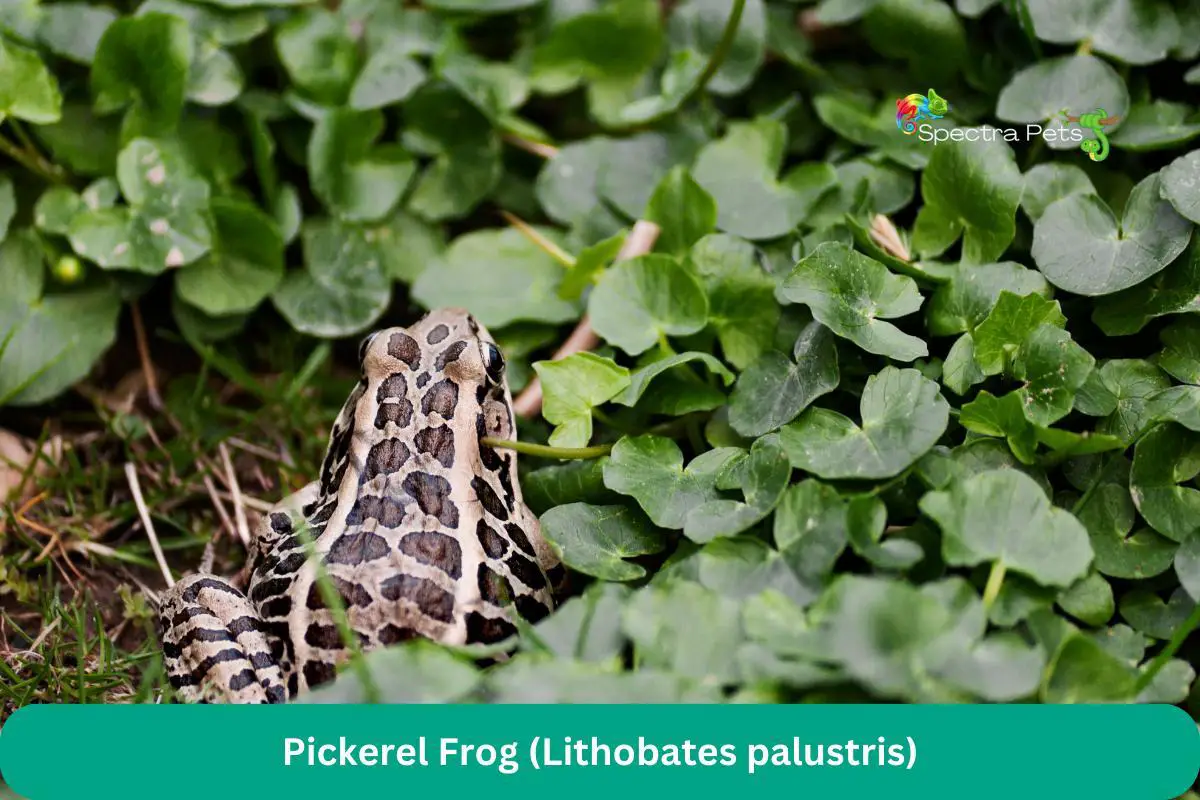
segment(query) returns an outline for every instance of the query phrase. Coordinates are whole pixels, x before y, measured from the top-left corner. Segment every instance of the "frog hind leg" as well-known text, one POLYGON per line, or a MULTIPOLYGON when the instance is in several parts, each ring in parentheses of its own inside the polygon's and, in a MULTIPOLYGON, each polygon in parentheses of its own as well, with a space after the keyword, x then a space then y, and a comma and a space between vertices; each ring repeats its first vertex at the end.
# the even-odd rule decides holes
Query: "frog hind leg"
POLYGON ((196 574, 183 579, 162 596, 159 613, 159 626, 168 680, 180 698, 187 702, 266 703, 284 703, 287 699, 286 680, 275 654, 279 649, 252 603, 227 581, 209 574, 196 574))

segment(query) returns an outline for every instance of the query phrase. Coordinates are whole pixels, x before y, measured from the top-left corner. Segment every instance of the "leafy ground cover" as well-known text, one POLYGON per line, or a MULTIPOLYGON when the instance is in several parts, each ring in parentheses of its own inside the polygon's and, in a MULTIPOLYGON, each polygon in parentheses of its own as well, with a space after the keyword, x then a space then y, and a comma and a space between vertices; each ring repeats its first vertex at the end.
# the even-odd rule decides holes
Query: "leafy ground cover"
POLYGON ((423 308, 466 305, 499 337, 515 392, 537 383, 545 400, 521 426, 524 492, 575 576, 576 596, 518 638, 516 657, 482 670, 468 653, 421 643, 375 652, 310 700, 1171 702, 1199 712, 1193 632, 1200 618, 1200 222, 1200 3, 1168 0, 1045 3, 923 0, 610 0, 351 0, 325 5, 284 0, 151 0, 102 4, 28 1, 0 8, 0 276, 0 410, 9 494, 0 529, 0 716, 29 702, 150 701, 165 692, 149 609, 169 576, 195 569, 213 540, 218 572, 236 573, 253 515, 314 476, 332 417, 354 381, 356 337, 371 328, 411 321, 423 308), (947 99, 942 142, 899 130, 897 98, 947 99), (657 227, 652 252, 623 260, 617 255, 637 220, 657 227), (597 346, 551 358, 583 320, 597 346))

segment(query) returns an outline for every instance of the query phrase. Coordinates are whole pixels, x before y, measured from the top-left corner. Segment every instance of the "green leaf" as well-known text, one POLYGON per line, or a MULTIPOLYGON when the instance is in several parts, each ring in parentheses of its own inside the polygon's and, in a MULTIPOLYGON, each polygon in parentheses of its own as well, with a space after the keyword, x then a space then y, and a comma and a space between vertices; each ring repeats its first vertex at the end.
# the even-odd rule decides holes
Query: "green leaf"
POLYGON ((1084 578, 1060 593, 1057 599, 1059 606, 1070 615, 1088 625, 1099 627, 1107 623, 1115 612, 1115 603, 1111 586, 1099 573, 1091 572, 1084 578))
POLYGON ((802 582, 815 586, 824 585, 833 571, 835 564, 848 543, 848 503, 835 489, 814 479, 807 479, 787 487, 776 509, 773 525, 773 539, 779 551, 793 571, 802 582))
POLYGON ((540 519, 542 531, 567 566, 581 573, 611 581, 635 580, 645 575, 645 568, 623 559, 661 552, 666 546, 664 535, 647 522, 641 515, 623 506, 596 506, 583 503, 572 503, 551 508, 540 519))
POLYGON ((1119 436, 1126 444, 1131 444, 1152 420, 1152 414, 1149 410, 1150 398, 1167 388, 1171 384, 1158 368, 1149 362, 1138 359, 1115 359, 1107 362, 1091 374, 1080 390, 1075 403, 1076 409, 1088 415, 1106 417, 1098 427, 1099 431, 1119 436))
POLYGON ((379 111, 354 111, 337 109, 325 114, 315 124, 308 146, 308 160, 313 190, 330 211, 346 221, 356 222, 380 220, 393 210, 415 174, 416 166, 410 156, 396 149, 373 149, 373 144, 383 131, 385 119, 379 111))
MULTIPOLYGON (((561 265, 515 228, 501 229, 482 229, 457 237, 440 258, 422 271, 412 286, 413 297, 427 308, 466 307, 483 324, 490 328, 500 328, 518 320, 532 320, 555 323, 573 320, 578 316, 577 306, 558 297, 556 288, 564 273, 561 265)), ((540 233, 553 235, 548 231, 539 229, 540 233)))
POLYGON ((1150 151, 1180 147, 1200 134, 1200 122, 1186 121, 1192 111, 1188 105, 1161 100, 1134 105, 1118 131, 1110 138, 1113 147, 1136 152, 1150 151))
POLYGON ((538 175, 535 188, 538 203, 551 219, 564 225, 576 225, 590 214, 607 213, 598 194, 598 182, 601 169, 609 154, 612 140, 601 137, 594 137, 564 145, 544 163, 538 175))
MULTIPOLYGON (((614 398, 614 402, 631 407, 636 406, 654 379, 688 362, 697 361, 704 363, 712 374, 720 376, 725 386, 734 381, 734 375, 716 358, 706 353, 696 352, 686 352, 650 362, 631 373, 629 386, 618 396, 614 398)), ((693 384, 699 390, 712 390, 719 396, 718 405, 724 401, 724 395, 706 384, 702 384, 698 381, 693 384)), ((683 373, 695 378, 694 373, 683 373)))
POLYGON ((963 260, 972 263, 994 262, 1003 254, 1015 235, 1015 216, 1021 196, 1022 178, 1011 148, 1001 139, 986 141, 951 141, 936 146, 922 175, 922 194, 925 202, 918 214, 913 234, 913 246, 924 258, 937 256, 946 251, 962 231, 963 237, 963 260))
POLYGON ((1076 390, 1082 386, 1094 367, 1095 359, 1085 350, 1072 340, 1070 334, 1055 325, 1042 323, 1024 341, 1014 357, 1013 376, 1024 383, 1017 393, 1021 400, 1025 415, 1037 425, 1048 426, 1065 416, 1072 410, 1076 390))
POLYGON ((732 457, 743 452, 735 448, 718 448, 706 451, 692 460, 685 469, 683 455, 673 441, 659 436, 643 435, 635 437, 623 437, 616 443, 604 468, 604 484, 612 490, 634 498, 654 523, 658 527, 682 530, 688 513, 705 502, 720 498, 716 486, 717 476, 732 457))
POLYGON ((276 29, 275 36, 276 51, 293 84, 301 89, 313 100, 323 105, 338 106, 346 101, 359 70, 360 58, 358 47, 349 29, 348 20, 333 12, 320 8, 310 9, 297 12, 276 29))
POLYGON ((663 669, 712 684, 731 683, 737 679, 736 648, 744 637, 741 627, 739 603, 691 581, 676 581, 661 585, 650 585, 636 592, 629 600, 622 616, 623 630, 633 642, 638 662, 646 667, 663 669), (693 624, 697 618, 706 620, 703 626, 693 624))
POLYGON ((652 195, 643 218, 658 225, 661 232, 656 244, 661 251, 677 256, 683 256, 700 239, 715 230, 717 219, 717 207, 712 197, 695 182, 683 166, 675 166, 660 182, 652 195))
POLYGON ((305 268, 289 272, 272 296, 273 303, 282 316, 298 331, 323 338, 343 337, 360 333, 376 322, 386 309, 391 299, 391 282, 384 271, 377 249, 369 242, 361 229, 345 226, 328 219, 307 220, 301 231, 305 268))
POLYGON ((1106 651, 1094 639, 1071 632, 1051 658, 1051 664, 1042 685, 1041 699, 1048 703, 1091 703, 1130 700, 1135 692, 1135 676, 1132 670, 1106 651))
POLYGON ((1021 207, 1032 222, 1037 223, 1049 205, 1057 200, 1076 194, 1095 194, 1095 189, 1086 172, 1074 165, 1051 163, 1036 165, 1024 174, 1021 201, 1021 207))
POLYGON ((40 125, 33 130, 36 136, 48 149, 53 158, 62 165, 81 176, 99 176, 112 175, 115 171, 116 158, 120 148, 118 117, 97 117, 87 105, 79 103, 65 103, 62 108, 62 116, 59 122, 48 125, 40 125))
POLYGON ((795 344, 792 358, 777 351, 769 351, 754 362, 739 376, 729 400, 729 423, 738 433, 750 437, 761 436, 790 422, 817 398, 830 392, 837 387, 839 380, 837 353, 833 334, 819 323, 813 321, 803 329, 795 344))
POLYGON ((968 52, 967 37, 962 23, 949 4, 938 0, 882 0, 874 4, 863 20, 861 28, 874 50, 885 56, 905 60, 913 72, 930 81, 939 82, 949 79, 961 71, 968 52))
POLYGON ((120 19, 112 23, 103 34, 96 49, 91 75, 96 110, 101 113, 116 110, 132 103, 145 135, 157 135, 171 131, 177 126, 185 102, 189 70, 193 56, 193 40, 186 21, 176 16, 155 12, 120 19))
POLYGON ((118 316, 121 308, 121 297, 107 285, 62 293, 45 293, 43 255, 35 237, 28 231, 11 232, 0 246, 0 273, 5 276, 6 290, 0 300, 0 344, 0 405, 34 406, 54 397, 87 375, 97 360, 115 341, 118 316))
POLYGON ((787 456, 774 437, 763 437, 754 442, 748 455, 726 462, 717 480, 717 489, 741 488, 745 498, 745 502, 724 498, 710 499, 692 508, 686 516, 683 533, 694 542, 705 543, 718 537, 733 536, 746 530, 766 517, 779 501, 788 484, 791 472, 787 456))
POLYGON ((1066 321, 1057 302, 1036 294, 1019 296, 1003 289, 992 310, 973 333, 974 358, 984 375, 995 375, 1008 370, 1020 347, 1032 333, 1044 324, 1062 327, 1066 321))
POLYGON ((827 479, 841 478, 874 479, 891 478, 907 468, 934 445, 945 430, 949 420, 949 407, 935 383, 927 379, 918 370, 887 367, 867 380, 861 399, 862 427, 856 426, 852 420, 834 411, 811 407, 794 422, 781 428, 780 438, 793 466, 827 479))
POLYGON ((923 300, 914 281, 910 277, 891 274, 884 265, 839 243, 824 243, 797 264, 780 286, 779 294, 789 302, 807 304, 817 320, 841 337, 849 339, 867 351, 902 361, 911 361, 929 354, 925 342, 907 334, 883 320, 906 316, 917 311, 923 300))
POLYGON ((1042 124, 1044 128, 1043 137, 1049 147, 1056 150, 1078 149, 1081 142, 1066 132, 1070 125, 1062 117, 1063 110, 1076 115, 1103 109, 1111 116, 1122 118, 1127 114, 1130 100, 1124 81, 1107 62, 1091 54, 1075 54, 1042 60, 1014 75, 1000 93, 996 109, 996 117, 1007 122, 1042 124))
POLYGON ((215 230, 212 251, 198 262, 179 272, 175 285, 181 299, 209 315, 220 316, 251 311, 278 287, 284 276, 283 242, 273 219, 250 203, 224 198, 215 198, 210 206, 215 230))
MULTIPOLYGON (((482 674, 473 668, 469 661, 453 654, 431 642, 417 640, 395 647, 380 648, 364 655, 364 668, 370 672, 381 703, 449 703, 468 697, 480 682, 482 674)), ((304 694, 297 702, 304 704, 367 704, 369 696, 356 669, 343 669, 336 681, 304 694)))
POLYGON ((976 362, 974 338, 970 333, 960 336, 949 351, 943 364, 943 384, 959 395, 965 395, 970 387, 983 381, 987 377, 976 362))
POLYGON ((1092 314, 1093 319, 1105 334, 1112 336, 1128 335, 1140 331, 1151 319, 1172 314, 1194 313, 1200 311, 1200 237, 1196 237, 1185 253, 1151 279, 1123 292, 1104 298, 1097 303, 1092 314))
POLYGON ((5 38, 0 38, 0 119, 8 116, 38 124, 50 124, 60 121, 62 110, 62 98, 57 81, 47 68, 36 51, 12 42, 5 38))
POLYGON ((590 441, 592 433, 592 409, 615 397, 630 385, 629 371, 611 360, 583 351, 554 361, 540 361, 533 364, 544 389, 543 416, 557 427, 550 437, 550 444, 559 447, 584 447, 590 441))
POLYGON ((378 109, 405 101, 427 78, 426 70, 411 55, 400 50, 382 49, 374 52, 368 59, 355 79, 348 96, 348 107, 355 110, 378 109))
POLYGON ((1078 510, 1077 516, 1087 529, 1095 556, 1095 567, 1102 574, 1117 578, 1140 580, 1158 575, 1169 569, 1178 547, 1175 543, 1148 529, 1143 529, 1130 536, 1136 517, 1134 504, 1127 487, 1114 483, 1104 483, 1097 486, 1078 510))
POLYGON ((1195 150, 1186 155, 1178 157, 1161 171, 1161 194, 1164 199, 1168 200, 1179 214, 1193 222, 1200 224, 1200 150, 1195 150))
POLYGON ((1119 609, 1122 617, 1137 631, 1149 637, 1165 640, 1171 638, 1194 609, 1195 603, 1183 588, 1177 588, 1171 595, 1168 601, 1164 602, 1159 595, 1145 589, 1135 589, 1122 596, 1119 603, 1119 609))
POLYGON ((1179 381, 1200 386, 1200 318, 1193 316, 1186 316, 1161 331, 1160 338, 1164 345, 1164 350, 1155 357, 1156 364, 1179 381))
POLYGON ((948 283, 940 285, 933 294, 927 307, 929 331, 934 336, 947 336, 974 330, 994 308, 1002 292, 1020 296, 1037 294, 1047 298, 1051 293, 1050 287, 1040 273, 1013 262, 996 263, 961 266, 948 283))
POLYGON ((709 301, 708 324, 715 330, 726 360, 736 368, 745 369, 759 356, 771 348, 780 314, 780 307, 775 297, 775 282, 759 264, 754 246, 748 242, 723 234, 712 234, 699 240, 691 249, 690 262, 703 282, 709 301))
POLYGON ((1153 422, 1169 421, 1177 423, 1195 432, 1200 432, 1200 386, 1174 386, 1150 397, 1147 404, 1146 413, 1153 422))
POLYGON ((109 25, 119 18, 115 12, 103 6, 93 6, 78 2, 61 2, 42 7, 43 14, 38 29, 38 39, 55 54, 84 65, 90 65, 93 61, 99 41, 109 25))
POLYGON ((685 336, 701 330, 706 325, 708 309, 707 297, 697 277, 672 257, 658 254, 650 254, 623 261, 603 272, 589 298, 588 309, 593 329, 605 340, 632 355, 640 354, 668 336, 685 336))
MULTIPOLYGON (((733 95, 746 90, 765 60, 767 30, 766 5, 762 0, 746 0, 730 49, 707 86, 709 91, 724 96, 733 95)), ((668 38, 673 50, 688 50, 708 58, 716 50, 730 14, 731 4, 725 0, 687 0, 673 8, 667 24, 668 38)))
POLYGON ((1153 529, 1176 542, 1184 542, 1200 525, 1200 490, 1177 484, 1193 479, 1200 471, 1200 434, 1173 423, 1165 423, 1154 426, 1135 444, 1133 465, 1130 476, 1130 490, 1137 509, 1153 529))
POLYGON ((1059 44, 1074 44, 1086 40, 1095 52, 1112 56, 1129 64, 1151 64, 1166 59, 1169 50, 1175 46, 1180 30, 1176 17, 1169 5, 1121 0, 1062 0, 1053 4, 1030 3, 1028 7, 1038 39, 1059 44))
POLYGON ((1200 602, 1200 535, 1192 535, 1182 543, 1175 555, 1174 562, 1175 572, 1179 579, 1180 584, 1193 601, 1200 602))
POLYGON ((130 142, 119 154, 116 176, 129 207, 85 209, 73 217, 68 232, 68 237, 76 253, 107 269, 125 268, 152 274, 193 263, 207 253, 211 247, 212 235, 207 218, 210 191, 207 182, 198 176, 177 144, 140 138, 130 142))
POLYGON ((638 77, 658 60, 663 48, 664 36, 657 6, 653 0, 617 0, 592 10, 568 16, 554 24, 548 36, 534 49, 532 59, 532 78, 535 88, 548 93, 562 92, 574 87, 582 80, 604 84, 638 77))
MULTIPOLYGON (((17 210, 17 204, 12 181, 8 176, 0 176, 0 243, 6 238, 10 224, 17 210)), ((35 224, 44 229, 40 220, 45 220, 45 209, 43 201, 51 195, 52 189, 42 196, 35 207, 35 224)), ((59 221, 66 215, 69 222, 69 215, 74 212, 58 206, 62 213, 58 217, 59 221)), ((78 199, 71 190, 60 187, 52 187, 60 190, 68 196, 78 199)), ((70 209, 70 201, 66 199, 66 204, 70 209)), ((62 198, 62 194, 54 196, 62 198)))
POLYGON ((1177 213, 1168 202, 1160 198, 1160 177, 1153 174, 1138 184, 1130 195, 1122 219, 1118 219, 1096 195, 1076 194, 1052 203, 1035 224, 1032 255, 1040 271, 1057 287, 1078 294, 1093 296, 1111 294, 1139 283, 1164 269, 1184 251, 1191 237, 1191 224, 1177 213))
POLYGON ((1035 464, 1038 441, 1038 430, 1025 414, 1025 405, 1016 391, 997 398, 985 390, 979 392, 976 398, 962 407, 958 422, 967 430, 987 436, 1004 437, 1016 458, 1024 464, 1035 464))
POLYGON ((690 166, 706 136, 686 126, 666 127, 663 131, 643 132, 626 138, 610 140, 606 157, 599 166, 596 186, 601 196, 627 217, 635 219, 642 215, 655 188, 674 165, 690 166))
POLYGON ((752 240, 772 239, 789 233, 802 221, 813 198, 809 198, 785 181, 781 182, 776 178, 783 158, 787 131, 783 123, 765 118, 750 122, 732 122, 724 137, 705 146, 698 155, 692 173, 696 181, 717 203, 717 226, 723 231, 752 240))
POLYGON ((1066 587, 1084 576, 1094 557, 1086 530, 1072 514, 1051 505, 1045 494, 1032 479, 1014 470, 996 470, 976 475, 943 491, 930 492, 922 497, 919 504, 922 511, 936 521, 943 532, 942 554, 948 565, 971 566, 989 562, 1026 575, 1044 585, 1066 587))

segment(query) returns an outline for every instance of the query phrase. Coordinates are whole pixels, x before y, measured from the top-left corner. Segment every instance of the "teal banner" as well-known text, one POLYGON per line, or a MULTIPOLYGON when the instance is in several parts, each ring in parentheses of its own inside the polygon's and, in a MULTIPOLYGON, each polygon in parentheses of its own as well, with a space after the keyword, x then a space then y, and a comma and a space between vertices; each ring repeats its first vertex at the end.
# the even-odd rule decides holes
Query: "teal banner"
POLYGON ((919 705, 535 706, 495 705, 263 706, 39 706, 18 709, 0 732, 0 773, 12 789, 29 800, 63 800, 116 793, 123 797, 209 800, 253 796, 309 798, 332 792, 351 797, 429 797, 470 792, 568 793, 578 797, 612 797, 615 793, 706 797, 753 790, 755 797, 1023 798, 1072 797, 1166 800, 1186 792, 1200 768, 1200 734, 1191 718, 1174 706, 919 705))

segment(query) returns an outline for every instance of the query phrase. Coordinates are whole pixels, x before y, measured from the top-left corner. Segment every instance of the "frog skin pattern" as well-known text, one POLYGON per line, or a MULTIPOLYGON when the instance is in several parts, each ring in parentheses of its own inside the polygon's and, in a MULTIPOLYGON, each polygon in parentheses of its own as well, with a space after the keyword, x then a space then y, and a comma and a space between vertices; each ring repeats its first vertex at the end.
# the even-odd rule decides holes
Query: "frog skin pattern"
POLYGON ((366 337, 360 347, 361 377, 334 423, 318 479, 276 505, 257 527, 249 549, 249 582, 244 594, 223 578, 201 573, 184 578, 161 597, 158 621, 168 679, 181 700, 190 702, 281 703, 334 678, 337 665, 350 656, 315 578, 322 567, 346 610, 349 626, 363 651, 419 637, 453 645, 499 642, 515 634, 514 614, 534 623, 549 614, 567 573, 541 533, 537 517, 525 506, 517 477, 516 452, 482 445, 482 437, 516 440, 515 423, 502 355, 487 330, 461 308, 431 312, 408 328, 389 328, 366 337))

